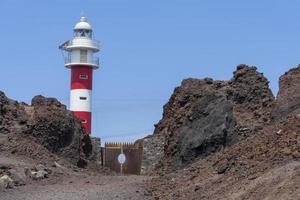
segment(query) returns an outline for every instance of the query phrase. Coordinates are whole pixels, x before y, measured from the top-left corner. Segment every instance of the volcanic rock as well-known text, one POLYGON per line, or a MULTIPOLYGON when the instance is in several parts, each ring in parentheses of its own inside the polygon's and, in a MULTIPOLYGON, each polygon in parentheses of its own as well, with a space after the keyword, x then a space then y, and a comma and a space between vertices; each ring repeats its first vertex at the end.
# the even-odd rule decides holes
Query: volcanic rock
POLYGON ((72 112, 67 110, 66 106, 62 104, 54 98, 46 98, 42 96, 37 96, 32 99, 31 106, 8 99, 3 92, 0 92, 0 134, 9 134, 10 141, 9 145, 12 152, 30 152, 31 155, 35 155, 35 151, 40 151, 37 146, 39 144, 46 148, 50 152, 55 154, 68 160, 74 164, 76 164, 80 161, 89 157, 92 150, 92 146, 90 138, 86 133, 79 120, 73 116, 72 112))
POLYGON ((55 99, 51 98, 46 98, 41 96, 37 96, 32 99, 32 106, 34 109, 34 116, 31 122, 31 133, 37 140, 41 144, 45 147, 52 152, 57 154, 70 160, 74 163, 80 161, 80 153, 82 149, 82 145, 86 143, 87 139, 83 142, 82 140, 87 137, 85 133, 84 129, 81 125, 79 120, 75 119, 72 113, 66 109, 66 106, 62 104, 55 99))
POLYGON ((263 126, 271 122, 271 112, 273 108, 274 100, 273 94, 269 88, 268 81, 263 75, 257 71, 256 67, 250 67, 246 65, 239 65, 234 73, 233 78, 229 81, 215 81, 209 78, 201 79, 203 80, 189 78, 183 81, 180 87, 176 88, 168 103, 164 107, 163 118, 155 127, 154 135, 159 135, 164 137, 164 156, 161 165, 168 166, 172 168, 179 168, 199 157, 203 158, 226 147, 236 143, 241 140, 252 135, 260 132, 263 126))
POLYGON ((26 176, 34 180, 38 180, 43 179, 48 177, 48 172, 44 170, 33 171, 27 168, 26 167, 25 172, 26 176))
POLYGON ((300 82, 300 64, 298 67, 290 69, 290 70, 280 77, 279 82, 279 91, 276 98, 276 103, 275 108, 272 114, 274 121, 276 121, 285 118, 289 116, 300 114, 300 86, 299 88, 300 82))
POLYGON ((23 110, 23 105, 6 97, 4 93, 0 90, 0 134, 16 133, 16 134, 20 133, 25 132, 27 127, 26 126, 27 117, 24 108, 23 110))
POLYGON ((5 175, 1 177, 0 178, 0 191, 5 189, 12 188, 13 186, 13 181, 9 176, 5 175))
POLYGON ((180 195, 180 199, 198 199, 199 196, 202 199, 282 199, 299 199, 300 185, 300 159, 292 156, 300 151, 300 120, 293 116, 277 123, 265 126, 260 134, 255 134, 233 145, 229 146, 222 151, 210 155, 203 159, 199 159, 182 169, 174 170, 166 175, 155 178, 151 180, 151 186, 152 196, 157 196, 157 199, 174 199, 174 195, 180 195), (199 188, 195 188, 198 184, 199 188))
POLYGON ((22 170, 18 168, 16 169, 12 169, 8 170, 8 173, 11 178, 12 179, 15 186, 19 186, 27 184, 26 183, 26 176, 24 170, 22 170))

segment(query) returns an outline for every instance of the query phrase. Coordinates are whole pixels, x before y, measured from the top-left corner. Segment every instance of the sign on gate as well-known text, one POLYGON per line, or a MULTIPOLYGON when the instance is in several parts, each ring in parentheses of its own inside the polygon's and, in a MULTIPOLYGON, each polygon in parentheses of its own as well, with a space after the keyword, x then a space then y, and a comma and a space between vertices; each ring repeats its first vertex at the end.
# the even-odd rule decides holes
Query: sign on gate
POLYGON ((131 174, 140 175, 141 171, 141 167, 142 159, 143 148, 142 144, 138 143, 133 144, 129 143, 105 143, 105 147, 103 149, 102 147, 102 152, 103 166, 107 167, 116 172, 116 173, 125 174, 131 174))

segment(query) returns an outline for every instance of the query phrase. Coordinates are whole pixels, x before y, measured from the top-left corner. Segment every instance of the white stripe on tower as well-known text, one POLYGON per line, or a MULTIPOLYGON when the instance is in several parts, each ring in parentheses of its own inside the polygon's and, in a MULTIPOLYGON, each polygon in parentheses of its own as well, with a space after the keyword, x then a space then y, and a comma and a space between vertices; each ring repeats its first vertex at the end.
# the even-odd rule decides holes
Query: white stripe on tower
POLYGON ((84 89, 72 89, 70 93, 70 110, 72 111, 87 112, 91 112, 91 106, 92 90, 84 89))

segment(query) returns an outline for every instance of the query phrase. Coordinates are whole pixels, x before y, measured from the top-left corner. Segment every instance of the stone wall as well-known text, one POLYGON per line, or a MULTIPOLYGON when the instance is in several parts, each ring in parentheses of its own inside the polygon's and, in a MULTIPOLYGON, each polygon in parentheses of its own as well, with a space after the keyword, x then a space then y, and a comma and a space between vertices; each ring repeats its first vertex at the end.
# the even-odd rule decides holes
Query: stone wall
POLYGON ((99 165, 103 164, 101 162, 101 139, 96 137, 91 137, 91 141, 93 146, 92 153, 92 160, 95 160, 99 165))
POLYGON ((142 174, 146 174, 148 172, 152 171, 162 158, 164 154, 164 139, 162 136, 158 135, 147 136, 143 141, 143 157, 141 171, 142 174))

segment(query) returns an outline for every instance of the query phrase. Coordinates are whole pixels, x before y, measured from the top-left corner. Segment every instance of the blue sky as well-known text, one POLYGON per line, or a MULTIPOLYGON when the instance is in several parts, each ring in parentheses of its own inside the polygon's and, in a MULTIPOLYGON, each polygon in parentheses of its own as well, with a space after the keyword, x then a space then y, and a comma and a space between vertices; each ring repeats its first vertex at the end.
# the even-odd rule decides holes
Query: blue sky
POLYGON ((160 120, 163 106, 168 100, 174 89, 184 78, 193 77, 197 78, 212 77, 217 80, 230 79, 237 65, 242 63, 256 66, 269 79, 272 90, 276 95, 278 88, 277 84, 279 76, 292 67, 298 65, 300 58, 300 1, 258 0, 247 1, 233 0, 222 1, 212 0, 153 0, 149 1, 131 0, 53 0, 49 1, 31 0, 22 1, 18 0, 0 0, 0 42, 1 46, 0 51, 1 62, 0 67, 0 87, 9 97, 22 101, 29 102, 34 95, 40 94, 50 97, 55 97, 67 104, 69 99, 70 72, 64 68, 62 55, 58 48, 59 43, 71 38, 73 25, 79 20, 80 13, 84 12, 88 17, 94 28, 95 37, 101 41, 102 50, 99 55, 101 60, 101 69, 96 71, 94 77, 93 135, 100 137, 105 141, 132 141, 152 131, 153 125, 160 120))

